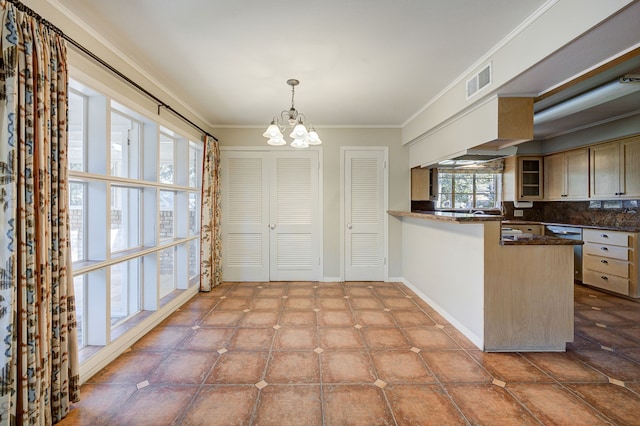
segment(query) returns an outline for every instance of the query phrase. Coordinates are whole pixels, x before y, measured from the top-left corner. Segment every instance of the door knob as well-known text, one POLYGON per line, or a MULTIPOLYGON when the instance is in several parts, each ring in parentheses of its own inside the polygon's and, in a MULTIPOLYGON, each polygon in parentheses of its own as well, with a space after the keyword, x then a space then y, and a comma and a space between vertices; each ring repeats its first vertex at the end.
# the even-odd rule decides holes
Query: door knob
POLYGON ((350 223, 348 223, 347 226, 348 229, 352 229, 352 224, 350 223))
POLYGON ((272 225, 268 225, 269 229, 273 230, 274 229, 276 228, 276 224, 270 224, 272 225))

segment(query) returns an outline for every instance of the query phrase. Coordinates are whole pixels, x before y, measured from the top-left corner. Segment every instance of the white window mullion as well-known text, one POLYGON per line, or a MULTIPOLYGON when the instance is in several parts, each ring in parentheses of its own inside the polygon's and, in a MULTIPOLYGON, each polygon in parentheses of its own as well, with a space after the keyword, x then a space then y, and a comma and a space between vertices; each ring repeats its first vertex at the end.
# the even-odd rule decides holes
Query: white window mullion
POLYGON ((159 252, 155 252, 148 255, 144 256, 143 261, 144 268, 143 279, 143 303, 142 310, 154 311, 158 309, 160 300, 159 295, 159 252))
POLYGON ((109 285, 110 279, 109 268, 103 268, 87 275, 87 280, 86 287, 87 291, 86 298, 88 308, 86 309, 87 313, 85 324, 86 329, 87 345, 106 345, 110 340, 110 298, 109 285))

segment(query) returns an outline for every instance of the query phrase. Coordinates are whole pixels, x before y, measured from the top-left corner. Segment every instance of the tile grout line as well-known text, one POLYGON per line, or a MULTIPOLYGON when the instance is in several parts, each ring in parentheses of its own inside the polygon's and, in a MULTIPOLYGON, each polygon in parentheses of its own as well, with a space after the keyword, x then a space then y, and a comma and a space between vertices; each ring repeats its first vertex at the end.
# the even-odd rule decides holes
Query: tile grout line
MULTIPOLYGON (((253 425, 257 418, 259 404, 263 389, 270 385, 265 380, 272 356, 274 343, 279 329, 274 329, 274 331, 269 348, 265 365, 261 378, 254 386, 263 381, 268 385, 264 387, 258 387, 258 391, 252 412, 252 413, 249 419, 249 425, 253 425)), ((282 313, 285 309, 286 299, 284 299, 278 312, 278 317, 276 325, 280 324, 282 313)), ((258 296, 259 290, 252 295, 250 305, 250 307, 258 296)), ((284 293, 287 295, 289 283, 287 282, 284 293)))
MULTIPOLYGON (((199 387, 181 413, 178 415, 174 421, 178 424, 181 424, 194 405, 206 384, 207 379, 214 369, 221 357, 221 355, 218 355, 204 376, 201 383, 197 386, 199 387)), ((216 308, 222 301, 221 297, 224 296, 236 287, 237 283, 227 289, 223 294, 218 296, 213 296, 218 300, 209 311, 201 317, 199 321, 197 321, 196 325, 200 326, 206 317, 213 312, 216 308)))
MULTIPOLYGON (((319 390, 320 404, 322 426, 326 424, 324 392, 323 368, 322 367, 322 353, 317 353, 318 370, 319 378, 319 390)), ((318 338, 318 346, 316 346, 321 348, 319 339, 320 331, 320 318, 319 318, 321 310, 314 311, 316 319, 316 335, 318 338)), ((313 295, 317 297, 317 292, 316 290, 320 288, 319 283, 315 283, 314 286, 315 287, 313 295)), ((316 308, 319 309, 319 308, 316 304, 316 308)))
MULTIPOLYGON (((371 353, 371 349, 368 344, 363 335, 363 328, 357 329, 357 330, 361 338, 371 366, 375 373, 376 380, 382 380, 373 360, 371 353)), ((379 389, 381 391, 388 409, 396 426, 398 425, 395 413, 392 406, 390 402, 387 394, 384 389, 385 386, 379 389)), ((352 312, 354 319, 356 318, 353 306, 350 298, 348 302, 352 312)), ((387 306, 384 303, 373 290, 371 291, 376 299, 380 301, 383 306, 387 306)), ((396 322, 394 317, 390 315, 396 326, 399 329, 396 322)), ((405 338, 406 340, 406 336, 402 333, 405 338)))

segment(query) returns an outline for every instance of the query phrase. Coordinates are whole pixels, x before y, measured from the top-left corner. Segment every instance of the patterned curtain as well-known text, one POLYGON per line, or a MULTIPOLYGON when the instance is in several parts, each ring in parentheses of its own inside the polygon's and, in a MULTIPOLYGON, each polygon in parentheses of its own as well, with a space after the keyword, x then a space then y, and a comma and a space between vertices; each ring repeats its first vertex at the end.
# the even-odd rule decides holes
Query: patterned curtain
POLYGON ((220 180, 220 158, 219 143, 212 137, 206 134, 205 139, 202 184, 201 232, 201 262, 200 291, 207 292, 222 282, 221 234, 220 180))
POLYGON ((69 244, 67 162, 67 71, 66 45, 61 35, 4 0, 0 0, 2 23, 0 32, 0 225, 0 424, 24 424, 47 425, 58 421, 68 413, 71 402, 78 401, 79 371, 73 285, 69 244))

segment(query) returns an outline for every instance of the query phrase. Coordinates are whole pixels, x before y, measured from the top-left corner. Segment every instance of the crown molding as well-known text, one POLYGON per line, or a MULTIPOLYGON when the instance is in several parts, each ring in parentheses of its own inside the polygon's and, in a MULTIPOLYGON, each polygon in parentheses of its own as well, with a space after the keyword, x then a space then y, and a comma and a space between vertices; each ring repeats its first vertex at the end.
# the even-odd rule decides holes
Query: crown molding
POLYGON ((47 0, 53 7, 70 20, 82 30, 125 63, 163 92, 174 100, 185 110, 204 123, 210 128, 215 127, 199 113, 195 111, 184 101, 176 94, 160 82, 137 63, 112 44, 71 11, 58 0, 47 0))

